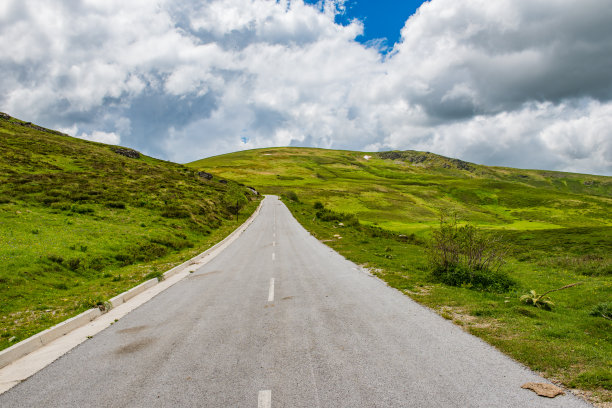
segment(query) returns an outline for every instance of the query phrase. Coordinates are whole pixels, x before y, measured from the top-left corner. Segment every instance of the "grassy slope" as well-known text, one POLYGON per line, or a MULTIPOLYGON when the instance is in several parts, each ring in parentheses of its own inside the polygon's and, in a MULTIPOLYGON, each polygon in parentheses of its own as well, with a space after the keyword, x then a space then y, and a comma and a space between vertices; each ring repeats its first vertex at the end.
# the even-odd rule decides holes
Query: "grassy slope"
POLYGON ((538 371, 569 386, 592 392, 595 400, 610 400, 612 385, 612 325, 610 321, 589 315, 593 306, 612 299, 612 177, 482 166, 421 152, 367 153, 369 161, 359 152, 296 148, 275 148, 239 152, 198 161, 188 165, 247 183, 267 193, 296 192, 302 203, 288 202, 293 212, 304 226, 350 259, 373 268, 387 282, 538 371), (460 218, 502 235, 510 245, 511 255, 505 269, 519 284, 513 293, 496 294, 440 285, 430 280, 424 253, 424 242, 443 211, 457 213, 460 218), (577 281, 585 282, 580 286, 550 295, 557 305, 551 312, 522 305, 517 298, 531 288, 539 292, 577 281), (325 222, 316 218, 312 205, 316 200, 333 210, 357 215, 362 227, 341 226, 338 222, 325 222))
POLYGON ((129 158, 114 152, 111 146, 80 140, 35 126, 3 115, 0 124, 0 350, 35 333, 97 304, 147 279, 157 276, 166 270, 216 243, 243 221, 258 203, 252 201, 238 218, 230 213, 223 201, 239 187, 234 183, 222 184, 216 179, 209 181, 198 176, 192 169, 144 156, 129 158))

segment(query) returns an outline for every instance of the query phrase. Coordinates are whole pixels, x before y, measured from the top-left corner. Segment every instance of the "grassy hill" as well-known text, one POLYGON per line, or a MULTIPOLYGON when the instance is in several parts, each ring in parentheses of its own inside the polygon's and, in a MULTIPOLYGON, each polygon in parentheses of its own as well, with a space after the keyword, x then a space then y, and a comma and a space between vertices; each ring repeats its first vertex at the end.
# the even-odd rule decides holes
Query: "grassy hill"
POLYGON ((249 183, 267 192, 295 191, 300 197, 322 201, 328 208, 354 214, 364 223, 375 223, 387 229, 405 232, 415 232, 438 222, 440 211, 457 212, 461 218, 485 226, 513 229, 544 229, 564 227, 612 226, 612 218, 609 213, 612 203, 612 178, 608 177, 535 170, 522 170, 478 165, 423 152, 395 152, 369 153, 303 148, 276 148, 245 151, 214 157, 187 164, 191 167, 211 170, 222 176, 249 183))
POLYGON ((0 113, 0 350, 39 331, 108 299, 141 282, 154 277, 218 242, 247 217, 257 204, 250 192, 234 182, 221 183, 217 177, 210 180, 185 166, 151 158, 129 149, 80 140, 0 113), (239 216, 235 215, 237 201, 246 207, 239 216))
POLYGON ((187 165, 198 170, 204 170, 248 184, 263 192, 281 194, 298 220, 317 237, 350 259, 371 269, 380 278, 532 368, 570 387, 583 390, 592 401, 612 401, 612 322, 601 315, 601 311, 612 310, 612 177, 545 171, 483 166, 429 153, 412 151, 371 153, 303 148, 270 148, 239 152, 200 160, 187 165), (450 286, 433 279, 427 255, 432 229, 439 226, 441 214, 455 214, 460 224, 471 223, 487 236, 499 238, 508 250, 502 271, 516 283, 510 289, 501 291, 481 290, 470 285, 450 286), (539 293, 576 282, 581 285, 549 294, 555 304, 551 310, 532 307, 520 302, 519 297, 532 289, 539 293))

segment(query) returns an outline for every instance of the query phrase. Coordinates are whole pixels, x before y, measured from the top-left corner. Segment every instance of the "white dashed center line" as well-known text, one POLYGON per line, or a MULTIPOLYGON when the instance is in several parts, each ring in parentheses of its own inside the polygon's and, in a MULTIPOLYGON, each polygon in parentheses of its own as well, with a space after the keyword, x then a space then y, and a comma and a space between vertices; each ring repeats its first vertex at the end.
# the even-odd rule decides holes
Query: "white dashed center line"
POLYGON ((259 391, 258 398, 258 408, 271 408, 271 390, 261 390, 263 391, 259 391))
POLYGON ((268 302, 273 302, 274 300, 274 278, 271 278, 270 283, 269 291, 268 302))
POLYGON ((272 253, 272 259, 274 262, 275 258, 275 253, 272 253))

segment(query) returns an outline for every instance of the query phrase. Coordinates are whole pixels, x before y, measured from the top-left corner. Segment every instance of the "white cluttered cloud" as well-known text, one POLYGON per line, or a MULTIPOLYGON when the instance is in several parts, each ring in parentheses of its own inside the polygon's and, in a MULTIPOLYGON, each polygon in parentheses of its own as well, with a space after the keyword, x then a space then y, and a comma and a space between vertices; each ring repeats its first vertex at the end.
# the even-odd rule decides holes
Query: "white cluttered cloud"
POLYGON ((564 0, 433 0, 424 4, 405 24, 400 41, 387 56, 354 40, 364 29, 358 20, 345 27, 335 23, 334 14, 342 11, 342 2, 329 1, 316 8, 301 1, 254 0, 160 1, 75 0, 60 2, 6 0, 0 4, 0 111, 53 128, 74 130, 75 136, 130 146, 154 156, 182 162, 241 149, 282 145, 296 145, 365 150, 406 149, 425 150, 486 164, 612 174, 612 10, 604 0, 564 0))

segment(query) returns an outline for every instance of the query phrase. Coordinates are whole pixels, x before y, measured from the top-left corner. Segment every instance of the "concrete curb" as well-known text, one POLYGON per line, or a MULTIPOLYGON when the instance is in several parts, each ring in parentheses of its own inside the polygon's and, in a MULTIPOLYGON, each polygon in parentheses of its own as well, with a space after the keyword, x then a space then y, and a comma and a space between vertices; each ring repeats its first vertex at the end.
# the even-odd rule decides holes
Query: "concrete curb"
POLYGON ((80 314, 39 333, 24 340, 0 352, 0 368, 1 368, 36 350, 71 331, 88 323, 104 313, 97 308, 88 310, 80 314))
POLYGON ((116 307, 128 301, 128 300, 141 293, 153 286, 157 284, 160 281, 156 278, 144 282, 127 291, 120 294, 114 297, 108 301, 112 308, 116 307))
MULTIPOLYGON (((103 311, 97 308, 90 309, 26 339, 0 352, 0 369, 8 365, 66 334, 91 322, 111 309, 124 303, 159 283, 159 279, 155 278, 144 282, 110 299, 106 304, 108 308, 103 311)), ((245 231, 257 216, 262 206, 263 199, 257 208, 249 218, 240 226, 225 238, 214 246, 183 263, 165 272, 161 281, 169 278, 189 268, 194 271, 210 259, 203 260, 208 257, 215 251, 223 246, 227 245, 245 231)))

